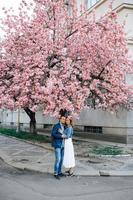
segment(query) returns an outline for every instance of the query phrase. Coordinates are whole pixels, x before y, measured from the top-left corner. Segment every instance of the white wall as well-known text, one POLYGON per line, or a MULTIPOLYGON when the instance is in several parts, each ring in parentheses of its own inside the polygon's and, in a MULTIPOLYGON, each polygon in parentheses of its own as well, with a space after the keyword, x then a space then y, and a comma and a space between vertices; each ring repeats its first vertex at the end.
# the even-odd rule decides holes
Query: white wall
POLYGON ((125 127, 126 125, 126 120, 125 120, 127 116, 127 112, 125 111, 124 113, 122 110, 117 113, 113 113, 105 111, 99 110, 97 110, 91 109, 87 110, 86 109, 82 111, 80 115, 80 119, 76 122, 80 125, 88 126, 86 125, 93 126, 100 126, 113 127, 111 126, 116 127, 125 127))

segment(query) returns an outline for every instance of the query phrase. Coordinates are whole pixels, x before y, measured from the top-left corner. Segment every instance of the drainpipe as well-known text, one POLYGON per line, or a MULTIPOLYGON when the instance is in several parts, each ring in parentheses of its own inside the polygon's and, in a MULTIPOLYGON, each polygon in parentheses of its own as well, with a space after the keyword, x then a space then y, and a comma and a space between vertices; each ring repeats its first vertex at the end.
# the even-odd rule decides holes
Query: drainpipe
POLYGON ((17 127, 16 132, 20 132, 20 108, 18 108, 17 119, 17 127))

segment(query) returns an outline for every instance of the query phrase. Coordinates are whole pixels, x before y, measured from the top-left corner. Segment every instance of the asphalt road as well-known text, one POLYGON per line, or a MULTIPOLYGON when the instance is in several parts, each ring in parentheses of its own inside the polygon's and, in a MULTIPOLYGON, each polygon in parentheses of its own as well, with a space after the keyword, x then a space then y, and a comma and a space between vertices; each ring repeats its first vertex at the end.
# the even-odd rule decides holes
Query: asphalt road
POLYGON ((133 177, 75 177, 64 177, 60 180, 56 180, 52 175, 48 174, 44 174, 27 171, 23 171, 19 170, 7 165, 0 159, 0 200, 75 200, 73 199, 80 200, 133 200, 133 177))

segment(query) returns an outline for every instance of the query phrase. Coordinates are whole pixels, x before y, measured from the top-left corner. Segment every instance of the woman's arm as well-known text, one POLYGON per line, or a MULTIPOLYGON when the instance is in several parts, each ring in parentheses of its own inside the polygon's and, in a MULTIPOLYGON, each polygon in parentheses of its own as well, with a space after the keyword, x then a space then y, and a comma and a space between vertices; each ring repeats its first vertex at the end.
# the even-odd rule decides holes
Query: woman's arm
POLYGON ((64 134, 65 134, 67 139, 72 137, 73 132, 73 128, 71 127, 69 127, 64 130, 64 134))

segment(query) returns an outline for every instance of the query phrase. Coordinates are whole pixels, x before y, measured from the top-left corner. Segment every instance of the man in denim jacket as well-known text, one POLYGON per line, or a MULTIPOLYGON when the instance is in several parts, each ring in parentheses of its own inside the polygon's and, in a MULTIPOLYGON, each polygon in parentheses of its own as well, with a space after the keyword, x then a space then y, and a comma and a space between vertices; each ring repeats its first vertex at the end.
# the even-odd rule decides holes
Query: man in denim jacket
POLYGON ((63 116, 61 116, 59 122, 60 123, 55 124, 53 128, 51 133, 52 139, 52 146, 54 147, 55 153, 55 158, 54 171, 54 175, 56 179, 60 179, 60 176, 63 176, 62 171, 61 172, 62 165, 64 154, 64 140, 62 140, 66 137, 63 133, 64 131, 64 127, 66 118, 63 116))

